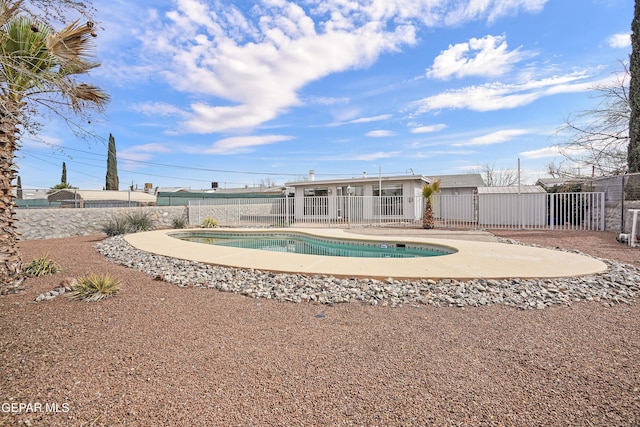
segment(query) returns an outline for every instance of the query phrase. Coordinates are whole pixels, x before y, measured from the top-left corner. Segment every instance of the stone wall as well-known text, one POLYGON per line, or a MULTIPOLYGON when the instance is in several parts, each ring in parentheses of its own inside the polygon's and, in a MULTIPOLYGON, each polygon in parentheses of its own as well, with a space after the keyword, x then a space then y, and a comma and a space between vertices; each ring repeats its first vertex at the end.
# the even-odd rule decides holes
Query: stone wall
MULTIPOLYGON (((605 210, 606 214, 605 227, 607 231, 621 232, 622 208, 622 203, 618 203, 614 206, 607 206, 605 210)), ((636 200, 632 201, 628 200, 624 202, 624 232, 629 233, 632 228, 632 224, 633 214, 628 211, 630 209, 640 209, 640 201, 636 200)))
POLYGON ((187 219, 187 206, 153 206, 152 207, 112 208, 86 208, 82 209, 70 208, 32 209, 18 209, 16 217, 18 219, 17 226, 21 240, 34 240, 39 239, 62 238, 76 236, 102 234, 102 226, 114 217, 123 216, 129 213, 139 211, 148 212, 153 220, 156 228, 171 228, 174 217, 187 219))

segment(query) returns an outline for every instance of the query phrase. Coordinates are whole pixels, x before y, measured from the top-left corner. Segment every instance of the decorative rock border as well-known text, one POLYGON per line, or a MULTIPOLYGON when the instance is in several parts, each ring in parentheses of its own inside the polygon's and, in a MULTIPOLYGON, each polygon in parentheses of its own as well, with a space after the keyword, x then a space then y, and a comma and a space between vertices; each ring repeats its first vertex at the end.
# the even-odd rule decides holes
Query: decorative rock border
POLYGON ((53 299, 63 294, 67 293, 72 292, 77 281, 75 278, 66 278, 61 282, 60 286, 55 288, 50 291, 40 294, 35 298, 35 302, 48 301, 53 299))
MULTIPOLYGON (((465 281, 450 279, 439 280, 425 279, 408 281, 389 278, 385 280, 354 278, 338 278, 329 276, 274 273, 265 271, 217 266, 151 254, 140 250, 128 244, 121 235, 101 241, 94 247, 113 262, 142 271, 156 279, 175 284, 181 287, 192 286, 237 293, 255 298, 275 299, 279 301, 310 302, 330 305, 338 303, 359 302, 375 305, 390 306, 430 304, 434 306, 473 307, 497 303, 524 309, 543 309, 552 305, 570 305, 575 302, 586 301, 597 301, 609 305, 631 302, 640 291, 640 271, 634 266, 609 260, 601 260, 608 265, 608 272, 592 276, 549 279, 522 279, 518 278, 495 280, 476 279, 465 281)), ((510 239, 503 239, 503 243, 522 244, 510 239)))

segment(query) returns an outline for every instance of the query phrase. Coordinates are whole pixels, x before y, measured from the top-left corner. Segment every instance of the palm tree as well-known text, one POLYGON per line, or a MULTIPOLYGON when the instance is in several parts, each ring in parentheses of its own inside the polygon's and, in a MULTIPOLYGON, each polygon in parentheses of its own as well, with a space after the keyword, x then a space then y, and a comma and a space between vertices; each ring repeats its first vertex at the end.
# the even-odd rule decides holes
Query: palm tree
POLYGON ((422 193, 425 200, 425 209, 423 215, 423 228, 428 229, 434 228, 435 221, 434 218, 432 206, 432 195, 440 191, 440 180, 436 180, 429 184, 424 184, 422 188, 422 193))
POLYGON ((44 108, 64 118, 68 117, 66 113, 84 114, 91 108, 103 109, 109 99, 108 95, 96 87, 76 80, 77 76, 85 74, 101 64, 90 61, 92 44, 92 39, 95 35, 92 23, 80 24, 76 21, 56 32, 35 17, 19 15, 23 0, 0 0, 0 294, 12 293, 20 288, 24 280, 21 257, 18 250, 14 211, 13 189, 12 182, 16 176, 15 153, 19 146, 19 137, 22 132, 31 130, 36 124, 34 117, 44 108))

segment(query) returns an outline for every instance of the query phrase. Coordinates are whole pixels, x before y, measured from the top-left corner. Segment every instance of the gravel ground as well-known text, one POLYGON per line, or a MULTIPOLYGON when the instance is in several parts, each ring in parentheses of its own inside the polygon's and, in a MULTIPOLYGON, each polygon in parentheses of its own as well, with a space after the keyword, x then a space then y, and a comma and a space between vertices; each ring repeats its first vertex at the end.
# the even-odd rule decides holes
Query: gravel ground
MULTIPOLYGON (((611 306, 589 301, 539 310, 522 310, 497 304, 483 307, 439 308, 426 305, 390 308, 356 303, 323 306, 310 303, 286 303, 193 287, 180 288, 108 261, 93 249, 101 236, 21 242, 21 249, 26 262, 47 253, 65 269, 55 276, 28 279, 22 294, 0 297, 0 425, 64 426, 265 425, 419 425, 562 425, 640 425, 640 309, 637 301, 611 306), (124 283, 118 296, 94 304, 60 298, 34 304, 35 296, 59 286, 63 279, 92 273, 108 273, 124 283)), ((562 247, 639 266, 640 251, 618 244, 613 233, 508 232, 496 235, 550 247, 562 247)))

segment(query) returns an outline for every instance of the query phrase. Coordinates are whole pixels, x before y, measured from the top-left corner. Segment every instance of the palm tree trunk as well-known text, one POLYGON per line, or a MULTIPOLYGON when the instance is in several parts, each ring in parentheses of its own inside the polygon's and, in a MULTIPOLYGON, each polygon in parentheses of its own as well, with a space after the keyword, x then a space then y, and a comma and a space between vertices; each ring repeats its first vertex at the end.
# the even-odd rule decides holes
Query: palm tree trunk
POLYGON ((4 103, 3 109, 0 113, 0 295, 18 292, 25 279, 22 268, 22 261, 18 249, 18 234, 15 223, 15 207, 12 183, 16 175, 14 157, 17 146, 16 138, 19 113, 19 104, 13 100, 5 98, 0 100, 4 103))
POLYGON ((435 225, 435 223, 432 206, 430 201, 428 199, 425 203, 425 208, 423 216, 423 228, 426 229, 433 229, 435 225))

